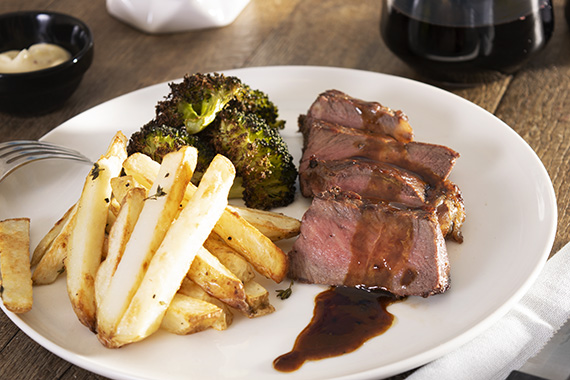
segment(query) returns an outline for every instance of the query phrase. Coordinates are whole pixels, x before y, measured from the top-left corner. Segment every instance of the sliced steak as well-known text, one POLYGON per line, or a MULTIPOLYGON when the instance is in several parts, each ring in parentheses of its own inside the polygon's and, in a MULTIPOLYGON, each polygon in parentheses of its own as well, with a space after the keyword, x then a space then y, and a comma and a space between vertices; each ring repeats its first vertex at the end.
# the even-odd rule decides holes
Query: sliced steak
POLYGON ((400 111, 394 111, 387 107, 382 106, 380 103, 366 101, 352 97, 338 90, 329 90, 319 95, 308 111, 308 116, 318 119, 352 128, 354 128, 390 136, 399 141, 404 142, 409 142, 413 140, 413 131, 408 122, 407 116, 400 111))
POLYGON ((299 175, 301 193, 307 198, 335 188, 357 193, 362 197, 398 203, 411 207, 419 208, 425 205, 428 185, 413 173, 386 163, 373 162, 368 160, 356 160, 352 159, 324 161, 313 159, 305 170, 299 175))
POLYGON ((311 159, 328 160, 337 160, 351 158, 364 158, 374 161, 392 164, 416 173, 430 184, 436 183, 442 179, 446 179, 451 171, 459 154, 448 147, 433 144, 417 142, 402 143, 392 139, 352 128, 345 127, 309 117, 300 117, 301 131, 304 137, 303 153, 298 171, 303 172, 309 164, 311 159))
POLYGON ((427 296, 444 292, 449 287, 449 266, 445 242, 434 213, 421 209, 399 209, 382 202, 372 203, 362 199, 355 193, 333 191, 321 194, 313 199, 312 204, 303 217, 300 234, 290 253, 290 266, 289 277, 302 282, 333 285, 358 286, 383 289, 399 296, 427 296))
POLYGON ((382 201, 394 204, 399 207, 435 209, 443 236, 452 238, 456 241, 462 242, 461 227, 465 219, 465 209, 461 193, 458 187, 448 180, 440 180, 436 185, 432 186, 421 180, 416 174, 389 164, 374 162, 367 160, 340 160, 324 161, 313 159, 308 166, 299 176, 301 193, 306 197, 311 197, 330 190, 337 189, 354 192, 363 198, 373 201, 382 201))

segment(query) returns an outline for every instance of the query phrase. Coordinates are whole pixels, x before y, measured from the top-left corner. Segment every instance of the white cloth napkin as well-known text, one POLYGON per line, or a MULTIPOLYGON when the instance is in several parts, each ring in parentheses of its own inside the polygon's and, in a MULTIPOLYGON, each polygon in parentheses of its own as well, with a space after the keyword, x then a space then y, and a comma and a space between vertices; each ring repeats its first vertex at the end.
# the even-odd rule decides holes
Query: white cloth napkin
POLYGON ((406 379, 411 380, 444 380, 449 379, 458 380, 499 380, 507 378, 512 371, 520 368, 529 359, 537 354, 567 320, 570 316, 570 242, 548 261, 539 276, 526 295, 501 319, 481 334, 458 349, 420 368, 406 379))

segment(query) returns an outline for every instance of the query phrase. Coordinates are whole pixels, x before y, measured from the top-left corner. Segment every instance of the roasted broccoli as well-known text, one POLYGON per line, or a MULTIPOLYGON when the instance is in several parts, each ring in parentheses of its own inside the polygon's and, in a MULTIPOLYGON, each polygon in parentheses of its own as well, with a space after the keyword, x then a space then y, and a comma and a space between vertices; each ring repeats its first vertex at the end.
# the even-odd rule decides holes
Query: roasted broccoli
POLYGON ((198 176, 206 170, 216 153, 213 147, 208 142, 196 135, 191 135, 183 128, 176 128, 157 123, 153 120, 143 126, 140 130, 132 134, 127 147, 127 151, 129 155, 137 152, 146 154, 159 163, 162 162, 162 158, 169 152, 176 151, 183 146, 194 146, 198 151, 198 159, 196 169, 198 176))
POLYGON ((278 109, 262 91, 252 89, 238 78, 225 76, 221 74, 194 74, 185 76, 182 82, 169 84, 171 91, 165 99, 157 104, 155 118, 131 136, 128 148, 129 153, 142 152, 159 162, 166 153, 178 149, 183 145, 191 145, 197 147, 199 154, 199 163, 192 181, 196 184, 216 153, 223 154, 235 164, 237 177, 230 195, 242 197, 248 207, 264 209, 285 206, 291 203, 294 199, 297 171, 287 147, 279 132, 284 126, 284 121, 278 119, 278 109))
POLYGON ((242 112, 231 108, 221 111, 212 126, 203 132, 210 137, 210 141, 216 150, 230 159, 236 167, 236 174, 243 179, 243 199, 248 207, 263 209, 285 206, 293 202, 295 194, 295 183, 297 176, 297 170, 286 144, 276 129, 269 127, 265 121, 254 114, 242 112))
POLYGON ((259 90, 253 89, 246 84, 242 84, 242 89, 237 92, 236 96, 226 107, 241 111, 245 113, 254 113, 265 121, 270 127, 278 129, 283 129, 286 121, 278 119, 278 110, 275 104, 271 102, 267 94, 259 90))
POLYGON ((185 76, 182 82, 169 84, 171 90, 165 100, 159 102, 156 108, 156 123, 174 127, 184 126, 190 134, 198 133, 213 121, 219 111, 242 90, 242 83, 238 78, 215 73, 210 75, 197 74, 185 76))
POLYGON ((177 127, 185 126, 189 134, 198 133, 214 120, 218 112, 225 108, 232 108, 247 113, 254 113, 266 121, 269 126, 279 129, 283 129, 286 122, 278 119, 278 110, 276 106, 264 92, 251 88, 236 77, 219 74, 199 74, 186 75, 181 83, 170 83, 171 92, 164 100, 158 103, 156 111, 156 123, 177 127))

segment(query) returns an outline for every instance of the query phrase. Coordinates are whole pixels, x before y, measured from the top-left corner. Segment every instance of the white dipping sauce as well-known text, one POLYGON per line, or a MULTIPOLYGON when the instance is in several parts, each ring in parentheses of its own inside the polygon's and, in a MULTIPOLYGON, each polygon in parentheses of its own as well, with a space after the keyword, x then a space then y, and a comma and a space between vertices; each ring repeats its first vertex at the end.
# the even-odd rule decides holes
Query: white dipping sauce
POLYGON ((66 50, 59 46, 54 44, 44 43, 38 43, 20 51, 16 50, 7 51, 0 54, 0 73, 21 73, 39 70, 55 66, 60 64, 71 58, 71 54, 66 50))

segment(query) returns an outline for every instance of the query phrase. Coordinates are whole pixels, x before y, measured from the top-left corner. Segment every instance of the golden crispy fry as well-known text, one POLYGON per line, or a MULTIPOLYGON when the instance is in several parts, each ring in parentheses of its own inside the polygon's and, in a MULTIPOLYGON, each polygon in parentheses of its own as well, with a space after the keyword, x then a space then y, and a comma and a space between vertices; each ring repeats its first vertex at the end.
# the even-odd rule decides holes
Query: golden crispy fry
POLYGON ((207 240, 205 241, 204 246, 207 250, 219 260, 223 266, 230 270, 235 276, 243 282, 247 282, 255 277, 255 274, 250 264, 240 255, 233 249, 226 244, 224 240, 214 233, 211 233, 207 240))
POLYGON ((96 310, 94 284, 96 273, 101 261, 111 194, 110 179, 120 174, 122 163, 126 157, 126 138, 120 131, 115 136, 106 154, 97 161, 86 178, 82 193, 78 202, 72 230, 68 242, 65 264, 67 272, 67 290, 73 309, 81 323, 95 331, 96 323, 95 318, 96 310))
POLYGON ((211 303, 185 295, 179 293, 175 294, 161 322, 161 328, 169 332, 180 335, 186 335, 202 331, 212 327, 220 319, 223 314, 223 310, 219 307, 211 303))
POLYGON ((121 177, 116 177, 111 180, 111 186, 114 198, 120 203, 121 203, 127 192, 131 189, 135 187, 139 187, 144 188, 144 187, 138 185, 132 176, 119 176, 121 177))
POLYGON ((74 211, 64 223, 62 229, 38 263, 34 269, 32 276, 33 284, 36 285, 45 285, 53 283, 57 278, 61 274, 65 271, 65 259, 67 255, 68 242, 70 234, 75 224, 75 213, 74 211))
POLYGON ((219 259, 222 264, 226 267, 238 278, 244 283, 254 278, 255 274, 251 265, 251 264, 232 248, 220 237, 216 233, 212 232, 204 244, 204 247, 211 253, 219 259))
POLYGON ((255 227, 262 233, 273 241, 283 240, 297 236, 300 232, 300 220, 287 216, 283 214, 274 212, 254 209, 245 207, 229 206, 232 211, 235 211, 246 220, 255 227))
POLYGON ((231 324, 233 320, 233 313, 227 305, 218 299, 211 296, 198 285, 186 277, 183 281, 178 291, 178 293, 208 302, 219 307, 223 312, 217 320, 212 324, 212 328, 221 331, 227 329, 231 324))
POLYGON ((31 264, 36 266, 33 273, 32 278, 34 285, 44 285, 53 283, 59 275, 63 273, 65 269, 64 261, 67 255, 67 243, 77 208, 77 204, 74 204, 44 237, 40 242, 36 248, 33 255, 31 264))
POLYGON ((180 203, 184 195, 185 189, 190 181, 197 159, 197 150, 192 147, 186 147, 165 156, 155 181, 149 192, 149 196, 144 201, 144 206, 130 238, 124 248, 124 252, 114 274, 105 288, 99 288, 104 292, 97 296, 100 301, 97 317, 98 337, 102 342, 106 342, 113 335, 117 325, 122 317, 138 287, 153 256, 163 240, 172 222, 178 214, 180 203))
POLYGON ((242 255, 262 275, 273 280, 278 283, 284 279, 288 270, 288 258, 286 254, 267 237, 260 232, 236 212, 230 208, 226 208, 214 230, 227 244, 242 255))
POLYGON ((7 309, 15 313, 24 313, 31 310, 33 301, 32 286, 30 263, 29 231, 30 221, 28 218, 18 218, 14 219, 8 219, 0 222, 0 272, 2 275, 2 289, 1 293, 3 302, 7 309))
POLYGON ((246 293, 247 301, 250 307, 250 314, 248 315, 250 318, 254 317, 258 317, 269 314, 275 311, 274 307, 270 304, 269 295, 268 291, 264 287, 258 283, 252 280, 245 283, 245 289, 246 293))
POLYGON ((108 234, 114 223, 119 212, 120 208, 120 204, 115 198, 111 198, 111 200, 109 204, 109 208, 108 212, 107 223, 105 229, 105 233, 108 234))
POLYGON ((68 209, 61 219, 59 219, 40 241, 34 250, 31 261, 31 267, 37 265, 52 244, 56 237, 59 235, 67 221, 75 213, 76 209, 76 204, 68 209))
POLYGON ((275 311, 269 300, 269 294, 266 289, 256 282, 250 279, 244 284, 215 257, 205 248, 201 248, 198 252, 186 277, 191 280, 211 296, 238 310, 250 318, 256 317, 268 314, 275 311))
POLYGON ((146 196, 146 189, 133 187, 123 197, 119 213, 115 222, 109 233, 106 258, 101 264, 97 272, 95 284, 96 302, 99 307, 101 304, 101 295, 105 294, 117 267, 121 259, 126 245, 133 231, 143 207, 146 196))
POLYGON ((202 246, 198 251, 194 260, 188 272, 187 277, 197 284, 209 294, 227 304, 246 313, 248 312, 249 306, 246 301, 246 296, 243 283, 231 272, 227 268, 221 264, 219 260, 202 246))
POLYGON ((140 153, 134 153, 128 157, 123 164, 124 171, 127 175, 132 177, 139 185, 147 189, 150 189, 158 173, 160 165, 159 163, 153 160, 147 155, 140 153))
MULTIPOLYGON (((214 228, 214 232, 224 239, 226 243, 251 263, 259 273, 280 283, 286 275, 288 268, 288 259, 286 254, 269 239, 236 212, 227 207, 222 216, 214 228)), ((135 153, 124 162, 123 166, 128 175, 132 175, 138 183, 146 187, 151 182, 160 165, 144 154, 135 153)), ((187 189, 186 199, 190 198, 196 190, 195 186, 190 184, 187 189)))
MULTIPOLYGON (((75 203, 68 211, 44 237, 37 246, 35 251, 38 262, 33 272, 32 279, 34 285, 45 285, 53 283, 65 270, 65 260, 67 256, 67 249, 69 236, 75 222, 75 213, 77 208, 75 203), (57 236, 48 236, 55 232, 57 232, 57 236), (49 245, 45 246, 51 238, 53 238, 49 245)), ((105 230, 106 234, 110 231, 115 219, 113 212, 109 211, 105 230)), ((106 258, 107 250, 107 235, 104 240, 102 256, 106 258)), ((109 207, 113 206, 112 202, 109 207)))
POLYGON ((225 208, 229 191, 235 176, 235 169, 230 160, 218 154, 213 160, 204 175, 196 192, 183 209, 178 217, 171 225, 161 245, 153 257, 142 281, 128 308, 117 327, 116 333, 108 343, 116 347, 141 340, 153 333, 160 327, 161 321, 168 307, 187 273, 198 251, 206 239, 225 208))

